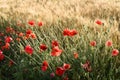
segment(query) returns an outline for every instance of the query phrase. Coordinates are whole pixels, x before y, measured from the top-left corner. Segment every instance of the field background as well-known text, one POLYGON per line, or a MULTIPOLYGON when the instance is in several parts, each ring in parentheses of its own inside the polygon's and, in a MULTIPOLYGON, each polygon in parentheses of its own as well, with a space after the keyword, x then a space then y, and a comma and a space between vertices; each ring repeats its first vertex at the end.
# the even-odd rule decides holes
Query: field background
MULTIPOLYGON (((97 30, 97 26, 95 24, 95 20, 100 19, 103 23, 104 21, 104 28, 112 26, 110 35, 117 38, 115 39, 119 40, 115 42, 118 42, 120 39, 120 18, 120 0, 31 0, 33 1, 27 0, 0 0, 0 16, 2 19, 4 23, 4 19, 5 20, 11 23, 13 21, 17 23, 20 21, 21 23, 21 21, 25 23, 29 21, 30 20, 41 21, 43 22, 45 26, 51 26, 57 23, 59 22, 57 21, 61 21, 63 22, 62 26, 66 26, 67 27, 72 25, 73 24, 75 25, 73 26, 80 27, 81 29, 82 25, 87 25, 92 29, 93 29, 97 30), (114 36, 115 35, 117 36, 114 36)), ((119 42, 118 44, 120 44, 119 42)))
POLYGON ((55 23, 55 22, 59 20, 74 19, 76 20, 76 23, 81 23, 85 22, 87 23, 91 20, 93 20, 97 18, 101 18, 106 20, 105 21, 111 17, 118 18, 120 17, 120 0, 31 0, 33 1, 27 0, 0 0, 0 16, 7 20, 14 19, 21 19, 26 20, 30 19, 41 20, 45 22, 55 23))
POLYGON ((0 41, 1 41, 0 50, 2 50, 2 47, 6 44, 5 40, 8 35, 14 40, 10 42, 9 49, 4 49, 2 55, 5 55, 5 59, 1 60, 0 65, 0 79, 7 80, 51 80, 49 73, 53 72, 55 73, 56 68, 62 66, 65 62, 71 65, 70 70, 65 73, 62 77, 55 75, 55 80, 61 80, 67 76, 72 80, 119 80, 120 68, 120 55, 114 57, 111 55, 114 48, 120 51, 120 0, 0 0, 0 34, 1 32, 0 41), (59 42, 59 46, 64 52, 58 57, 54 57, 49 54, 52 52, 51 43, 53 40, 57 40, 59 42), (75 36, 63 36, 63 32, 66 28, 74 29, 78 32, 75 36), (34 51, 32 56, 26 54, 25 49, 25 45, 31 45, 34 51), (92 64, 89 64, 92 69, 92 72, 86 71, 80 65, 84 65, 87 60, 92 64), (48 60, 49 66, 46 72, 41 71, 41 67, 44 60, 48 60), (34 39, 29 36, 29 38, 26 38, 27 30, 31 30, 35 35, 37 39, 34 39), (39 47, 39 45, 45 43, 49 48, 41 53, 39 47), (105 45, 105 42, 109 40, 112 41, 113 45, 109 47, 105 45), (97 45, 95 46, 91 46, 88 44, 92 41, 96 41, 97 45), (77 52, 79 57, 76 60, 73 55, 74 52, 77 52), (100 25, 96 24, 96 20, 99 20, 104 24, 100 25), (27 22, 31 21, 35 22, 34 27, 27 22), (6 29, 11 28, 15 32, 7 32, 6 29), (43 24, 42 26, 38 26, 38 22, 42 22, 43 24), (14 61, 9 68, 9 61, 14 61), (21 38, 19 35, 20 32, 24 34, 21 38), (18 37, 21 41, 17 41, 18 37))

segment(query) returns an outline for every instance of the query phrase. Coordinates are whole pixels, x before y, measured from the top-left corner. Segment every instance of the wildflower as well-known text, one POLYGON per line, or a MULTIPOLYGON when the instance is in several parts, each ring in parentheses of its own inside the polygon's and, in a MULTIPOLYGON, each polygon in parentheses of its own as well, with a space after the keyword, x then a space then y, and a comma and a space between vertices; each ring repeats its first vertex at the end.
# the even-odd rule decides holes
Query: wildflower
POLYGON ((8 43, 10 43, 13 39, 9 36, 5 38, 5 42, 8 43))
POLYGON ((55 77, 55 73, 53 72, 51 73, 50 74, 51 79, 52 78, 55 77))
POLYGON ((5 43, 5 45, 3 46, 5 49, 9 49, 10 45, 9 43, 5 43))
POLYGON ((70 34, 70 30, 68 29, 64 29, 63 34, 65 36, 69 36, 70 34))
POLYGON ((31 33, 31 37, 34 39, 36 39, 36 34, 35 33, 31 33))
POLYGON ((58 67, 56 70, 56 74, 59 76, 62 76, 65 72, 65 71, 62 67, 58 67))
POLYGON ((44 24, 42 22, 38 22, 38 26, 42 26, 44 24))
POLYGON ((42 71, 46 71, 48 67, 46 66, 42 66, 41 69, 42 71))
POLYGON ((29 25, 34 26, 35 22, 32 20, 30 21, 28 21, 28 23, 29 25))
POLYGON ((3 52, 0 50, 0 60, 1 62, 4 58, 3 52))
POLYGON ((26 31, 26 35, 29 35, 33 32, 31 31, 33 30, 29 29, 27 30, 26 31))
POLYGON ((109 47, 112 46, 112 41, 108 40, 109 41, 106 41, 105 45, 109 47))
POLYGON ((68 29, 64 29, 63 34, 65 36, 73 36, 77 34, 77 32, 74 28, 73 30, 68 29))
POLYGON ((21 31, 18 35, 20 37, 22 37, 24 35, 21 31))
POLYGON ((6 28, 6 33, 10 33, 14 31, 13 28, 9 27, 6 28))
POLYGON ((48 63, 45 59, 45 61, 43 61, 41 69, 43 70, 41 71, 46 71, 48 67, 48 63))
POLYGON ((47 66, 48 68, 48 63, 45 59, 45 61, 43 61, 42 66, 47 66))
POLYGON ((0 36, 4 36, 4 33, 0 32, 0 36))
POLYGON ((96 41, 91 41, 90 44, 90 46, 96 46, 96 41))
POLYGON ((59 44, 56 40, 55 40, 53 40, 52 43, 52 48, 60 45, 59 44))
POLYGON ((58 46, 57 46, 53 48, 51 54, 51 56, 60 56, 62 52, 61 48, 60 50, 58 46))
POLYGON ((26 37, 29 38, 31 36, 32 32, 32 30, 28 29, 26 32, 26 37))
POLYGON ((34 54, 33 53, 33 48, 29 45, 28 44, 25 48, 25 52, 30 55, 34 54))
POLYGON ((78 53, 75 52, 73 55, 76 60, 78 57, 78 53))
POLYGON ((87 60, 86 63, 81 66, 85 69, 83 70, 85 70, 89 72, 93 71, 92 70, 90 64, 89 60, 88 62, 87 60))
POLYGON ((77 32, 74 28, 73 30, 70 30, 70 35, 68 36, 73 36, 77 34, 77 32))
POLYGON ((47 48, 48 47, 44 44, 41 44, 39 48, 40 48, 41 51, 45 51, 47 48))
POLYGON ((9 68, 10 67, 15 63, 11 60, 10 59, 8 66, 9 64, 9 68))
POLYGON ((99 25, 102 25, 103 24, 102 21, 98 20, 97 19, 95 23, 99 25))
POLYGON ((16 41, 20 42, 22 40, 20 38, 16 38, 16 41))
POLYGON ((70 64, 68 64, 64 63, 63 68, 65 70, 71 69, 69 68, 71 67, 70 64))
POLYGON ((112 52, 112 56, 117 56, 119 53, 120 52, 116 49, 113 49, 112 52))

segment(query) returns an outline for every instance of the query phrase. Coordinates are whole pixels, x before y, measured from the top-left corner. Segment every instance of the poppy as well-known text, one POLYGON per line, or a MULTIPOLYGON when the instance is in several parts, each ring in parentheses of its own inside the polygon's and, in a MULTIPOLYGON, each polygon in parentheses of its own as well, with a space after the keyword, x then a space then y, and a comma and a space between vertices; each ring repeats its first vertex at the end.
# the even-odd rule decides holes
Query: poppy
POLYGON ((96 46, 96 41, 91 41, 90 44, 90 46, 96 46))
POLYGON ((91 72, 92 70, 90 64, 89 60, 88 62, 87 60, 86 63, 82 65, 83 69, 88 72, 91 72))
POLYGON ((20 37, 22 37, 24 35, 21 31, 18 35, 20 37))
POLYGON ((112 46, 112 41, 108 40, 109 41, 106 41, 105 45, 109 47, 112 46))
POLYGON ((39 48, 40 48, 40 50, 44 51, 48 48, 47 47, 45 44, 41 44, 39 48))
POLYGON ((97 19, 95 23, 99 25, 102 25, 103 24, 102 21, 98 20, 97 19))
POLYGON ((48 67, 46 66, 42 66, 41 69, 42 71, 46 71, 48 67))
POLYGON ((58 46, 57 46, 53 48, 51 54, 51 56, 60 56, 62 52, 61 48, 60 50, 58 46))
POLYGON ((3 60, 5 56, 4 56, 2 51, 0 49, 0 61, 2 61, 3 60))
POLYGON ((25 52, 30 55, 34 54, 33 53, 33 49, 30 45, 26 45, 28 46, 25 46, 25 52))
POLYGON ((35 33, 31 33, 31 37, 34 39, 36 39, 36 34, 35 33))
POLYGON ((52 47, 54 47, 59 46, 59 45, 58 41, 54 40, 52 42, 52 47))
POLYGON ((65 71, 62 67, 58 67, 56 70, 56 75, 61 76, 65 73, 65 71))
POLYGON ((48 68, 48 63, 45 59, 45 61, 43 61, 42 66, 47 66, 48 68))
POLYGON ((13 38, 12 40, 12 37, 9 36, 5 38, 5 42, 8 43, 12 42, 13 38))
POLYGON ((9 64, 9 68, 10 67, 15 63, 11 60, 10 59, 8 66, 9 64))
POLYGON ((79 54, 75 52, 73 55, 75 59, 77 59, 79 55, 77 55, 79 54))
POLYGON ((42 26, 44 24, 42 22, 38 22, 38 26, 42 26))
POLYGON ((113 49, 112 52, 112 56, 117 56, 119 53, 120 52, 116 49, 113 49))
POLYGON ((41 69, 43 70, 41 71, 46 71, 48 67, 48 63, 45 59, 45 61, 43 61, 41 69))
POLYGON ((50 78, 51 78, 55 77, 55 73, 53 72, 51 73, 50 74, 50 78))
POLYGON ((70 34, 70 30, 67 28, 68 29, 64 29, 63 34, 65 36, 69 36, 70 34))
POLYGON ((65 70, 69 70, 71 66, 69 65, 71 64, 68 64, 64 63, 63 68, 65 70))
POLYGON ((28 24, 32 26, 36 25, 34 24, 36 23, 32 20, 27 22, 29 23, 28 24))
POLYGON ((73 36, 77 34, 77 31, 74 29, 71 30, 67 28, 68 29, 64 29, 63 34, 65 36, 73 36))
POLYGON ((77 31, 74 29, 70 31, 70 35, 68 36, 73 36, 77 34, 77 31))

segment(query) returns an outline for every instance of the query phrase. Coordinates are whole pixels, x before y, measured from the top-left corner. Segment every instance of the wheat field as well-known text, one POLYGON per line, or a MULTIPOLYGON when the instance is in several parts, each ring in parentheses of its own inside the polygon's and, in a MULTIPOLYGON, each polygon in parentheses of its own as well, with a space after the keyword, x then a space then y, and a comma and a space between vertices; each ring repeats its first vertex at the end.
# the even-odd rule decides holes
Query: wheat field
POLYGON ((112 26, 111 33, 113 36, 118 34, 117 39, 120 40, 120 35, 119 31, 120 25, 120 0, 31 0, 0 0, 0 17, 5 20, 10 22, 13 21, 19 21, 26 22, 30 20, 41 21, 45 24, 43 25, 49 26, 55 24, 59 21, 61 21, 64 23, 63 26, 70 26, 71 24, 71 23, 78 27, 80 27, 85 24, 92 28, 92 29, 97 28, 94 22, 97 19, 99 19, 103 21, 105 26, 104 28, 111 26, 112 26), (67 23, 67 25, 64 24, 67 23))
POLYGON ((116 19, 117 21, 120 16, 120 0, 31 0, 33 1, 27 0, 0 0, 0 17, 2 17, 7 20, 12 19, 18 19, 28 20, 30 19, 41 20, 45 22, 55 23, 58 20, 75 19, 76 21, 76 23, 83 23, 87 22, 87 24, 90 20, 99 19, 105 19, 105 21, 109 19, 112 17, 116 19))

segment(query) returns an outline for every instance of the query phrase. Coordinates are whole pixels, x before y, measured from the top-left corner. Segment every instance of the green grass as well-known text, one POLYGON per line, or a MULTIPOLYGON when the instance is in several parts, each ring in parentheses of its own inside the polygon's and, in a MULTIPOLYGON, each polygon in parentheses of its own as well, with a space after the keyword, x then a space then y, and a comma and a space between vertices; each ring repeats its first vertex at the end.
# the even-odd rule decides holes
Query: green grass
MULTIPOLYGON (((0 62, 0 79, 3 80, 61 80, 66 76, 68 76, 69 80, 119 80, 120 78, 119 76, 120 72, 120 59, 119 55, 117 56, 112 56, 112 50, 117 48, 120 52, 120 45, 116 43, 118 43, 118 39, 115 38, 115 36, 112 36, 110 30, 114 27, 110 26, 109 26, 104 30, 105 25, 96 25, 96 28, 92 28, 88 25, 86 24, 82 25, 79 27, 75 26, 75 22, 63 23, 62 21, 58 21, 58 23, 48 26, 42 25, 44 26, 38 27, 37 25, 33 27, 27 24, 28 23, 23 24, 24 26, 25 27, 19 26, 17 26, 15 22, 10 23, 10 25, 8 25, 8 24, 7 20, 5 23, 0 24, 1 25, 1 29, 0 29, 5 35, 0 37, 2 40, 3 44, 5 43, 4 41, 4 37, 6 36, 10 36, 14 39, 13 40, 10 44, 10 49, 8 50, 3 50, 3 54, 5 55, 5 59, 1 61, 0 62), (25 35, 27 29, 31 29, 33 33, 35 33, 37 37, 36 39, 28 38, 30 39, 25 40, 21 37, 20 36, 21 40, 20 42, 16 41, 16 38, 19 36, 15 33, 6 33, 5 30, 6 26, 10 26, 15 30, 18 32, 23 32, 25 35), (57 67, 61 67, 65 63, 71 64, 71 68, 65 72, 62 76, 55 75, 55 77, 54 78, 50 78, 50 73, 54 72, 55 73, 57 67), (52 50, 51 45, 52 40, 57 40, 59 44, 59 48, 63 50, 62 54, 60 56, 56 57, 51 56, 50 54, 52 50), (63 30, 67 28, 72 29, 76 29, 78 33, 77 35, 71 37, 69 36, 64 36, 63 34, 63 30), (31 45, 34 50, 32 55, 31 56, 27 54, 24 50, 24 49, 26 45, 31 45), (83 69, 82 65, 86 62, 87 59, 90 62, 90 66, 92 70, 93 71, 89 72, 83 69), (41 69, 42 63, 45 60, 47 60, 49 64, 47 71, 43 72, 41 69), (48 48, 47 49, 46 51, 40 52, 39 48, 40 44, 46 44, 48 48), (107 40, 112 40, 113 44, 111 47, 104 46, 107 40), (96 40, 96 46, 94 47, 90 46, 90 42, 94 40, 95 42, 96 40), (77 52, 79 56, 77 59, 74 58, 73 53, 77 52), (13 65, 9 67, 8 62, 9 64, 9 60, 11 60, 15 63, 13 65)), ((0 45, 1 48, 3 45, 0 45)))

